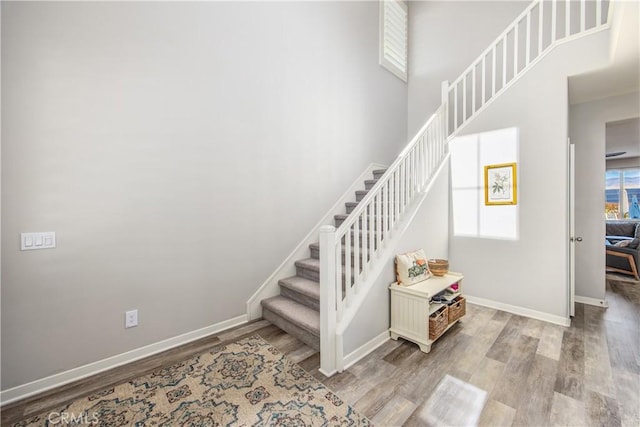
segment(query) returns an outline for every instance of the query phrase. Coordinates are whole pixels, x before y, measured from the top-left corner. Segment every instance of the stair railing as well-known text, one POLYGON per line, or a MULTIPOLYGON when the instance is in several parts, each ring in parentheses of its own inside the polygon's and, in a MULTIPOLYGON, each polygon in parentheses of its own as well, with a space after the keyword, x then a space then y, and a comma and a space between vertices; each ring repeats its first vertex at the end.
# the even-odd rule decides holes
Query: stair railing
POLYGON ((455 132, 482 110, 487 103, 496 97, 536 62, 558 42, 568 40, 575 36, 581 36, 588 32, 600 30, 611 21, 610 16, 612 8, 609 0, 578 0, 568 1, 546 0, 534 0, 448 88, 449 113, 449 128, 451 133, 455 132))
POLYGON ((342 368, 342 340, 335 337, 341 337, 362 303, 373 281, 367 281, 368 274, 388 239, 392 237, 394 229, 411 203, 426 187, 447 154, 447 110, 445 102, 427 122, 355 208, 348 217, 337 229, 332 226, 323 226, 320 231, 320 313, 321 371, 327 376, 342 368))
POLYGON ((320 316, 321 372, 328 376, 343 369, 342 336, 374 282, 367 277, 377 257, 393 234, 406 209, 429 184, 435 172, 447 155, 447 142, 467 123, 559 43, 603 29, 610 25, 613 7, 611 0, 534 0, 453 83, 442 82, 442 104, 357 206, 340 227, 325 226, 320 229, 320 316))

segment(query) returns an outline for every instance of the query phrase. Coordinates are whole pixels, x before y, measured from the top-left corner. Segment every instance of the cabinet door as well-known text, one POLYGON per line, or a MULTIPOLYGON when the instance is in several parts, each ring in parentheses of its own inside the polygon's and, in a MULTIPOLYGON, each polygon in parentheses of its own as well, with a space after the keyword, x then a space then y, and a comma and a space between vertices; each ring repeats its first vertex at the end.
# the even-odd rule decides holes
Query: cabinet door
POLYGON ((391 322, 394 332, 404 335, 408 338, 414 338, 424 340, 428 340, 428 322, 429 304, 428 299, 398 292, 393 292, 391 302, 391 322))

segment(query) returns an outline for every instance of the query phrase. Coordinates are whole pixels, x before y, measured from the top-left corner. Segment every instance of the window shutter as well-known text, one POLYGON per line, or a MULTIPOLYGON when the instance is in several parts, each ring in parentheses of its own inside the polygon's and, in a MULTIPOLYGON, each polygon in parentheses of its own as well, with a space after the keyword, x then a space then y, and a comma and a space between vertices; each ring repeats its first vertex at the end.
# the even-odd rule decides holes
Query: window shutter
POLYGON ((407 64, 408 12, 406 3, 399 0, 380 0, 380 56, 379 60, 381 65, 406 82, 407 80, 407 64))

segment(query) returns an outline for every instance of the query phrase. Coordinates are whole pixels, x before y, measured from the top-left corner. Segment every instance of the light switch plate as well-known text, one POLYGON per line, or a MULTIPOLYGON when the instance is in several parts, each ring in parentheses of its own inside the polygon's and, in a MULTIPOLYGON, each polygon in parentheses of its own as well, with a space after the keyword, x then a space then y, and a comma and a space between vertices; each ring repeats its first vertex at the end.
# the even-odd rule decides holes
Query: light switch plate
POLYGON ((56 247, 56 236, 55 232, 31 232, 27 233, 21 233, 21 250, 24 251, 28 250, 45 249, 50 249, 56 247))

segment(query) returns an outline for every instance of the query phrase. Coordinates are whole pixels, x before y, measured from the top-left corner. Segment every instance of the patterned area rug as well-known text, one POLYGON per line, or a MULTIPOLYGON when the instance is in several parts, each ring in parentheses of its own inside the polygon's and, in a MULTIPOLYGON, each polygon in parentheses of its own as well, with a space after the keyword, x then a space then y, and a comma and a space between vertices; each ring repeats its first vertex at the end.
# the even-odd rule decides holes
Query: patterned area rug
POLYGON ((18 423, 13 426, 87 425, 102 426, 339 426, 370 426, 370 422, 314 378, 257 335, 226 346, 214 352, 200 354, 188 360, 74 402, 63 407, 18 423))

